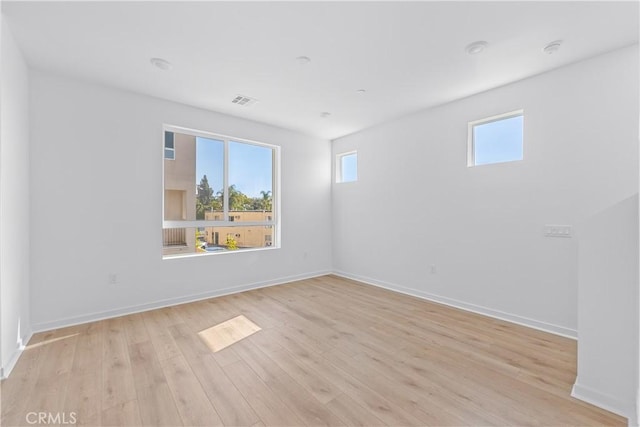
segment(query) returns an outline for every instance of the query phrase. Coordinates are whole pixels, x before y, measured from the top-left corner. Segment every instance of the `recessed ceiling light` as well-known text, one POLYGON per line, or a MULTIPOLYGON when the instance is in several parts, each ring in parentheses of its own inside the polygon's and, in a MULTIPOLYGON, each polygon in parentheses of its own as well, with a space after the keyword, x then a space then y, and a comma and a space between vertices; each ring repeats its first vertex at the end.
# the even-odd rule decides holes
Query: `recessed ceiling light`
POLYGON ((558 51, 562 43, 562 40, 557 40, 549 43, 543 48, 543 52, 547 53, 548 54, 552 54, 558 51))
POLYGON ((172 64, 165 60, 161 58, 151 58, 150 61, 154 66, 164 71, 168 71, 172 68, 172 64))
POLYGON ((319 115, 323 118, 327 118, 332 114, 329 112, 323 112, 319 115))
POLYGON ((300 56, 296 58, 296 60, 300 65, 304 65, 308 64, 311 60, 309 57, 305 56, 300 56))
POLYGON ((473 55, 478 54, 484 51, 488 45, 489 44, 485 41, 476 41, 466 46, 465 50, 469 55, 473 55))
POLYGON ((356 93, 361 94, 367 93, 366 92, 366 90, 364 89, 360 89, 356 90, 356 93))

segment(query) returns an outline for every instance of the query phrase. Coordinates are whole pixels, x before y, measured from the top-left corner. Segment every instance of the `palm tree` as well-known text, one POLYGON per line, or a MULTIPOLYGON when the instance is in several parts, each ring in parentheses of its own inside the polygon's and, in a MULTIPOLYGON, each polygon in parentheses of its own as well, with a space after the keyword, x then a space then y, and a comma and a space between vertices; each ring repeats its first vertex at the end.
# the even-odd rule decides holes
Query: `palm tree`
POLYGON ((263 208, 263 210, 267 211, 271 211, 272 209, 272 200, 271 196, 272 192, 269 190, 270 191, 266 191, 262 190, 264 191, 259 191, 262 196, 261 204, 263 208))

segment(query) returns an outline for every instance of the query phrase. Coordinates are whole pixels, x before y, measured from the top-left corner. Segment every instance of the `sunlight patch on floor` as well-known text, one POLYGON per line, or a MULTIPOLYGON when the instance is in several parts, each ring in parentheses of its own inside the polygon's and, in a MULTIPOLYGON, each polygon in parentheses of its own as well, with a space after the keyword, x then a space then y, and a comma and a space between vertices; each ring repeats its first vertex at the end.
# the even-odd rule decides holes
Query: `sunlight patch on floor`
POLYGON ((50 339, 33 344, 27 345, 24 349, 29 350, 39 347, 70 338, 72 338, 81 335, 78 333, 68 335, 64 336, 50 339))
POLYGON ((243 315, 240 315, 236 317, 209 328, 201 331, 198 334, 201 338, 213 352, 219 351, 251 335, 256 332, 261 330, 261 328, 243 315))

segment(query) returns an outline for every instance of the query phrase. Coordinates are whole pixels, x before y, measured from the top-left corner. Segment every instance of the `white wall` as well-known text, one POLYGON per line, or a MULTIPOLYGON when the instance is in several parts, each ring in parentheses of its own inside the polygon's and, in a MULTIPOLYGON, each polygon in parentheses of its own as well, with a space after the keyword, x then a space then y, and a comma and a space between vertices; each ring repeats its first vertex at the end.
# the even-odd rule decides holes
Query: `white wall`
POLYGON ((0 70, 0 254, 0 332, 1 338, 0 375, 7 376, 16 362, 23 341, 27 341, 31 334, 29 318, 29 236, 30 232, 29 215, 29 111, 28 107, 29 89, 27 66, 6 22, 2 22, 1 29, 0 70))
POLYGON ((348 276, 574 337, 577 327, 578 251, 581 222, 596 212, 638 192, 638 46, 633 46, 381 125, 334 141, 333 154, 358 149, 359 182, 333 185, 333 269, 348 276), (524 108, 524 161, 467 168, 467 121, 524 108), (545 224, 574 225, 575 238, 544 238, 542 232, 545 224))
POLYGON ((572 395, 606 408, 631 419, 635 417, 635 402, 637 386, 638 352, 638 213, 638 199, 637 195, 612 206, 590 218, 582 228, 579 253, 578 325, 579 329, 578 354, 578 374, 572 395))
POLYGON ((331 270, 330 143, 278 128, 157 99, 55 76, 38 71, 31 71, 31 103, 32 289, 32 318, 34 329, 38 330, 210 295, 218 294, 325 273, 331 270), (282 175, 282 249, 162 260, 162 196, 162 123, 281 145, 282 175), (118 274, 120 284, 108 285, 108 279, 111 272, 118 274))

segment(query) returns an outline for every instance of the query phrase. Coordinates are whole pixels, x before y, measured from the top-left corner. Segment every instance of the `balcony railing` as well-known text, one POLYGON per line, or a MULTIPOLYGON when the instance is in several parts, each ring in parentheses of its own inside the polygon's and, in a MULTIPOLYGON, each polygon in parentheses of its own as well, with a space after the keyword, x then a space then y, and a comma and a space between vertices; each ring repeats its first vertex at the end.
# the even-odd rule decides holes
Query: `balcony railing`
POLYGON ((163 246, 167 247, 170 246, 186 246, 186 228, 172 228, 170 229, 163 229, 163 246))

